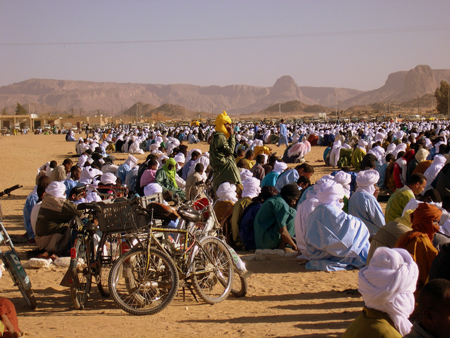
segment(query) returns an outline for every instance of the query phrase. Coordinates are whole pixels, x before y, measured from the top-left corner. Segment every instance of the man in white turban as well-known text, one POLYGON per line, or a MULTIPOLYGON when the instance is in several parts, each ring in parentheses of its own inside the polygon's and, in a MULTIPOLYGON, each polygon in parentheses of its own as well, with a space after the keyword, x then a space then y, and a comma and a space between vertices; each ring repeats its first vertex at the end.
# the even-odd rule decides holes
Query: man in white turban
POLYGON ((128 159, 123 164, 118 167, 116 174, 117 177, 120 178, 122 183, 125 183, 126 177, 127 175, 135 165, 137 165, 138 159, 131 155, 129 155, 128 159))
POLYGON ((50 254, 56 254, 58 255, 66 253, 70 236, 70 229, 68 223, 74 216, 81 217, 82 212, 77 210, 76 205, 72 202, 66 199, 65 194, 66 187, 63 182, 54 181, 46 189, 39 212, 36 224, 36 234, 35 239, 37 244, 41 250, 45 250, 50 254))
POLYGON ((368 266, 362 269, 359 273, 359 289, 365 304, 363 311, 347 329, 342 338, 376 337, 397 338, 403 337, 411 331, 412 325, 408 318, 413 311, 415 306, 414 292, 416 287, 418 275, 418 268, 411 256, 406 250, 380 247, 375 252, 368 266))
POLYGON ((348 205, 348 213, 362 220, 367 227, 371 235, 375 235, 380 228, 385 225, 385 218, 381 207, 377 200, 378 190, 376 190, 375 185, 379 179, 379 173, 375 170, 365 170, 360 172, 359 172, 356 181, 358 187, 357 189, 350 199, 348 205))
POLYGON ((365 265, 367 256, 369 249, 369 232, 363 222, 359 219, 351 215, 346 214, 342 209, 344 205, 343 201, 344 195, 344 191, 343 186, 331 180, 323 183, 317 192, 317 196, 319 203, 314 210, 308 217, 306 227, 305 236, 306 248, 310 257, 310 261, 306 264, 306 268, 310 269, 326 271, 334 271, 346 269, 359 268, 365 265))

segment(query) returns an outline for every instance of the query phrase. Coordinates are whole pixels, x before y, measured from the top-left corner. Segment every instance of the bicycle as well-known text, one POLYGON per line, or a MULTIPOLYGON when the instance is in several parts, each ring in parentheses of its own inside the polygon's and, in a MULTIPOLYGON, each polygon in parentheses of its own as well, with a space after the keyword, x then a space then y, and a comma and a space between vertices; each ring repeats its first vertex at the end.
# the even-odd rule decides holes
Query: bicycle
POLYGON ((146 214, 150 220, 147 234, 137 247, 124 254, 114 263, 109 276, 109 287, 113 298, 117 305, 130 314, 139 315, 146 315, 158 313, 170 304, 177 293, 180 281, 183 287, 194 288, 197 293, 206 303, 213 304, 223 301, 230 294, 233 274, 230 254, 221 241, 216 238, 206 237, 199 241, 187 230, 156 227, 153 215, 154 210, 151 204, 147 209, 136 204, 136 211, 138 215, 146 214), (170 241, 157 239, 157 235, 165 235, 179 234, 181 246, 175 247, 170 241))
MULTIPOLYGON (((2 219, 3 215, 1 205, 0 203, 0 246, 9 246, 9 250, 5 252, 0 250, 0 255, 4 265, 11 277, 15 286, 17 286, 26 302, 31 308, 33 310, 37 308, 37 303, 29 277, 23 267, 10 237, 3 224, 2 219)), ((8 196, 12 191, 21 187, 22 186, 17 185, 4 191, 3 191, 0 196, 3 196, 5 192, 8 196)))

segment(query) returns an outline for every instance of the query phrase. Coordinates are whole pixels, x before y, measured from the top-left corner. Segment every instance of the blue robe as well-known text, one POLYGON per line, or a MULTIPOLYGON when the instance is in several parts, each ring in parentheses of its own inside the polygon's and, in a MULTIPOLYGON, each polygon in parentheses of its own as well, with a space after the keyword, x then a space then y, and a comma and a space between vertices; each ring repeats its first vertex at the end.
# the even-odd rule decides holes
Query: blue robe
POLYGON ((71 179, 67 179, 62 181, 65 186, 66 190, 66 197, 67 199, 70 195, 71 190, 76 186, 77 186, 78 182, 75 181, 71 179))
POLYGON ((33 192, 29 194, 25 202, 24 208, 23 209, 24 227, 26 231, 28 239, 31 239, 35 237, 31 224, 31 218, 30 220, 31 213, 33 208, 36 204, 38 200, 38 196, 36 190, 33 191, 33 192))
POLYGON ((295 183, 297 183, 299 176, 298 171, 295 169, 289 169, 284 172, 279 176, 275 185, 275 188, 280 192, 282 187, 288 184, 295 183))
POLYGON ((274 187, 276 183, 279 176, 280 175, 272 170, 269 174, 267 174, 261 182, 261 187, 266 186, 272 186, 274 187))
POLYGON ((287 128, 285 124, 280 124, 280 133, 278 142, 278 146, 281 146, 279 145, 284 144, 289 145, 288 143, 287 132, 287 128))
POLYGON ((125 164, 120 165, 117 170, 116 175, 117 177, 121 179, 122 184, 125 184, 126 177, 128 173, 131 169, 128 164, 124 163, 125 164))
POLYGON ((252 250, 256 249, 255 237, 254 228, 254 220, 257 213, 260 209, 262 205, 261 203, 252 203, 244 209, 242 219, 239 225, 239 234, 246 250, 252 250))
POLYGON ((376 234, 381 227, 385 225, 385 218, 382 210, 380 205, 374 196, 364 191, 356 191, 352 196, 349 201, 348 206, 348 213, 362 220, 367 227, 371 235, 376 234))
POLYGON ((334 206, 328 205, 320 205, 308 216, 305 235, 306 247, 311 260, 306 265, 306 269, 326 271, 335 271, 356 268, 361 268, 365 266, 370 245, 369 240, 369 232, 367 228, 361 220, 348 214, 334 206))
POLYGON ((314 185, 310 185, 310 186, 306 188, 300 197, 298 203, 297 202, 297 207, 298 209, 298 205, 302 203, 306 200, 308 191, 310 190, 308 189, 314 189, 314 185))

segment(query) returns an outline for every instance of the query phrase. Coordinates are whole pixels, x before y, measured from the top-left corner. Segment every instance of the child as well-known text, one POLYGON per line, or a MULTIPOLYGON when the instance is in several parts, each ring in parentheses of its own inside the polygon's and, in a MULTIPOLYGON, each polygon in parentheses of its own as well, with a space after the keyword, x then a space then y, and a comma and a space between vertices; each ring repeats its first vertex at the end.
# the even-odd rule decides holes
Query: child
MULTIPOLYGON (((378 185, 380 188, 384 188, 387 187, 387 182, 390 180, 385 181, 386 177, 388 176, 387 171, 389 165, 395 161, 395 158, 393 154, 387 154, 385 158, 386 162, 381 166, 379 167, 378 171, 380 175, 379 182, 378 180, 378 185)), ((391 174, 392 173, 389 173, 389 177, 391 174)))
POLYGON ((141 177, 140 184, 141 187, 144 187, 151 183, 155 183, 155 178, 158 165, 158 163, 155 159, 151 159, 149 162, 148 167, 144 172, 141 177))
POLYGON ((188 178, 186 182, 186 190, 185 188, 187 200, 194 200, 198 194, 202 191, 202 188, 197 185, 204 180, 203 179, 202 175, 204 170, 204 165, 201 163, 197 163, 195 166, 195 172, 190 176, 188 178))
POLYGON ((257 178, 258 180, 262 181, 265 176, 265 172, 263 167, 265 160, 265 156, 262 154, 260 154, 256 156, 256 164, 250 169, 253 174, 253 177, 257 178))

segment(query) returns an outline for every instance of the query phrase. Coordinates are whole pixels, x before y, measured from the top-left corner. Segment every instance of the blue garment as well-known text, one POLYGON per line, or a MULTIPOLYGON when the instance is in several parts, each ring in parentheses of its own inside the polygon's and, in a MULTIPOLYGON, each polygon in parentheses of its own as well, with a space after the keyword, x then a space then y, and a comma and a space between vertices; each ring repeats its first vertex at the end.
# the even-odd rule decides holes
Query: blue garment
POLYGON ((254 222, 255 241, 257 249, 276 249, 279 247, 281 240, 280 229, 286 227, 291 237, 295 237, 295 228, 294 221, 296 213, 296 210, 290 207, 286 202, 281 195, 276 195, 266 200, 262 205, 255 217, 254 222))
POLYGON ((36 190, 35 190, 29 194, 25 202, 24 208, 23 209, 24 227, 26 231, 28 238, 31 239, 35 237, 31 224, 31 218, 30 220, 31 213, 33 208, 36 204, 38 200, 38 196, 36 190))
POLYGON ((279 129, 280 129, 280 133, 278 142, 278 146, 280 146, 282 144, 286 144, 288 147, 289 143, 288 145, 287 130, 287 128, 285 124, 280 124, 279 129))
POLYGON ((325 163, 326 159, 326 158, 328 154, 331 149, 331 147, 327 147, 324 152, 323 155, 323 159, 325 163))
POLYGON ((189 171, 191 166, 194 162, 195 161, 191 159, 183 166, 182 171, 182 178, 185 182, 187 180, 188 174, 189 171))
POLYGON ((371 235, 375 235, 380 228, 385 225, 385 218, 382 210, 380 205, 377 201, 375 197, 367 192, 363 191, 356 191, 352 196, 349 201, 348 206, 348 213, 362 220, 367 227, 371 235))
POLYGON ((69 178, 69 179, 64 180, 62 181, 66 188, 66 197, 68 198, 70 196, 70 192, 76 185, 77 187, 77 182, 69 178))
POLYGON ((298 205, 302 203, 306 200, 306 197, 308 193, 309 189, 314 189, 314 185, 310 185, 310 186, 306 188, 300 197, 298 203, 297 202, 297 207, 298 209, 298 205))
POLYGON ((295 183, 297 183, 299 176, 298 171, 295 169, 289 169, 284 172, 279 176, 275 185, 275 188, 280 192, 282 187, 288 184, 295 183))
POLYGON ((436 154, 436 149, 434 146, 432 149, 431 147, 429 154, 426 159, 427 160, 433 160, 436 154))
POLYGON ((279 176, 280 175, 272 170, 270 173, 265 176, 261 182, 261 187, 266 186, 272 186, 274 187, 276 183, 279 176))
MULTIPOLYGON (((381 188, 384 188, 384 182, 387 168, 389 164, 389 162, 386 162, 386 163, 382 165, 377 168, 377 166, 376 165, 376 170, 377 170, 380 176, 380 178, 377 185, 381 188)), ((378 160, 376 163, 379 164, 378 160)))
POLYGON ((195 136, 194 134, 190 134, 188 138, 189 143, 191 144, 195 144, 199 142, 199 141, 195 136))
POLYGON ((311 260, 306 265, 307 269, 326 271, 335 271, 356 268, 361 268, 365 265, 370 245, 369 242, 369 232, 363 222, 356 217, 347 214, 335 206, 327 205, 320 205, 308 216, 305 234, 306 247, 311 260))
POLYGON ((260 209, 262 205, 261 203, 252 203, 244 209, 243 216, 239 225, 239 234, 244 246, 246 250, 252 250, 256 249, 255 237, 254 228, 254 220, 257 213, 260 209))
POLYGON ((126 177, 128 173, 131 169, 128 164, 124 163, 125 164, 120 165, 117 170, 116 175, 117 177, 121 179, 122 184, 125 184, 126 177))

